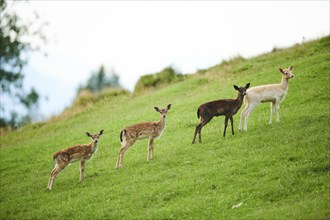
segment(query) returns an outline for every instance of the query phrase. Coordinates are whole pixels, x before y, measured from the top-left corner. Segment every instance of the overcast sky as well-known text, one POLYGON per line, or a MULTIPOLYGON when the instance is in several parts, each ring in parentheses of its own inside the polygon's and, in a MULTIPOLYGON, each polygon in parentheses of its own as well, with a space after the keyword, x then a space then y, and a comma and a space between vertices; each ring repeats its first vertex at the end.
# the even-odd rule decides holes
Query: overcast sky
POLYGON ((25 70, 27 87, 34 86, 43 97, 48 97, 48 101, 43 98, 40 108, 42 114, 47 115, 60 113, 64 107, 69 106, 75 95, 78 85, 86 81, 90 74, 102 65, 109 69, 113 68, 120 77, 120 82, 126 89, 133 90, 135 84, 141 75, 157 72, 170 65, 174 67, 183 73, 193 73, 198 69, 208 68, 224 60, 240 55, 246 58, 270 51, 275 47, 287 47, 297 43, 302 43, 303 39, 309 40, 329 35, 329 1, 36 1, 24 2, 16 2, 14 7, 22 17, 30 18, 33 11, 37 12, 43 21, 50 23, 44 30, 49 42, 41 50, 49 55, 44 57, 41 53, 32 55, 28 66, 25 70))

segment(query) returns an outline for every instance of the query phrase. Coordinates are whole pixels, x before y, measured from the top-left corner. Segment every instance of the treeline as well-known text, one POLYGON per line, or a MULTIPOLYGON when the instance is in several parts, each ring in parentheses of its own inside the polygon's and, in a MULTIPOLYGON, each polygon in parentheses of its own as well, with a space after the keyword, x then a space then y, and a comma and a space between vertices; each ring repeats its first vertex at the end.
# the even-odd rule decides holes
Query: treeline
MULTIPOLYGON (((107 71, 103 65, 96 71, 92 73, 90 77, 85 84, 79 86, 77 91, 77 95, 73 103, 72 102, 72 107, 77 106, 87 106, 96 102, 103 99, 124 94, 129 94, 130 92, 126 90, 122 86, 119 81, 120 77, 113 69, 107 71)), ((172 83, 183 80, 184 76, 172 67, 167 67, 159 72, 151 74, 147 74, 140 77, 134 88, 133 94, 138 94, 159 88, 172 83)))

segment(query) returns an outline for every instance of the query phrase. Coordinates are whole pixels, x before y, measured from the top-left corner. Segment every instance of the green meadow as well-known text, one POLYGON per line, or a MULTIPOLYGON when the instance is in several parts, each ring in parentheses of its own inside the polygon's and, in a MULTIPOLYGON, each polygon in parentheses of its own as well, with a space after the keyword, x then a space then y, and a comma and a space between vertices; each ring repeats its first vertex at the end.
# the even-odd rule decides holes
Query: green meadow
POLYGON ((330 79, 330 36, 321 39, 270 52, 250 59, 234 58, 186 77, 181 81, 166 85, 159 89, 139 94, 121 94, 114 96, 103 96, 83 109, 73 110, 66 114, 43 123, 32 124, 0 137, 0 219, 330 219, 330 213, 330 79), (250 114, 248 132, 238 132, 239 117, 244 105, 234 117, 235 135, 231 135, 230 122, 226 137, 222 137, 224 125, 224 117, 215 118, 202 129, 203 142, 191 144, 195 128, 198 123, 196 112, 199 105, 210 100, 238 97, 233 85, 243 86, 250 81, 252 86, 281 82, 281 76, 278 67, 287 68, 294 65, 294 78, 289 80, 289 89, 285 99, 281 104, 280 117, 282 122, 278 123, 274 114, 273 124, 269 126, 270 103, 261 104, 250 114), (122 169, 115 170, 116 159, 120 148, 119 132, 126 126, 140 122, 159 120, 159 114, 153 109, 154 105, 164 109, 170 102, 172 106, 167 116, 166 127, 161 137, 155 140, 155 156, 153 161, 147 162, 147 139, 138 141, 125 153, 122 169), (79 182, 79 163, 74 163, 63 170, 57 177, 52 191, 47 190, 49 175, 54 166, 52 156, 55 151, 73 145, 91 142, 84 132, 95 133, 104 128, 104 133, 100 139, 98 151, 91 160, 86 162, 85 178, 84 182, 79 182))

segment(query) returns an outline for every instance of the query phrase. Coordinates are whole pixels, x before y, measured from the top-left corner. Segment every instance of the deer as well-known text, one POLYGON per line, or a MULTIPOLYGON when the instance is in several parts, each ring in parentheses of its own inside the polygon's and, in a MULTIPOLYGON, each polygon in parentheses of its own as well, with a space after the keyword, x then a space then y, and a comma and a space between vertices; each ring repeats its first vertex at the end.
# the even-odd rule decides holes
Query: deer
POLYGON ((276 108, 277 118, 277 122, 280 123, 280 104, 284 99, 288 91, 288 85, 289 79, 293 78, 294 76, 292 72, 295 66, 291 66, 287 69, 278 68, 281 74, 282 74, 282 78, 281 83, 277 84, 260 85, 260 86, 253 87, 247 90, 247 93, 245 99, 245 106, 244 110, 240 113, 240 119, 239 130, 242 131, 242 122, 244 119, 244 131, 247 131, 248 118, 252 111, 261 103, 269 102, 271 103, 271 107, 269 124, 272 124, 272 118, 274 113, 274 109, 276 108))
POLYGON ((160 113, 160 120, 156 122, 145 122, 132 125, 125 128, 120 132, 120 140, 122 145, 117 158, 116 169, 123 167, 122 166, 122 162, 125 151, 129 148, 138 140, 149 138, 148 143, 148 148, 147 161, 153 160, 154 154, 154 139, 159 138, 162 134, 165 128, 166 116, 171 107, 171 104, 168 104, 167 108, 161 109, 154 107, 155 110, 160 113))
POLYGON ((81 144, 69 147, 66 148, 58 151, 53 154, 53 158, 55 165, 55 166, 50 175, 49 183, 47 189, 52 190, 56 176, 65 168, 68 164, 76 162, 80 160, 80 182, 84 180, 85 161, 91 159, 96 151, 98 150, 98 142, 100 137, 103 133, 102 129, 99 133, 95 134, 91 134, 88 132, 86 132, 86 135, 92 139, 91 143, 87 144, 81 144))
POLYGON ((234 89, 238 91, 238 95, 236 99, 222 99, 204 103, 204 104, 200 105, 197 111, 197 117, 200 118, 200 122, 196 127, 192 143, 193 145, 195 142, 196 136, 198 132, 199 138, 199 142, 202 143, 201 136, 201 131, 204 126, 209 122, 215 115, 216 117, 224 115, 225 117, 225 125, 223 135, 224 138, 226 134, 226 129, 228 125, 228 120, 230 119, 232 131, 232 135, 234 135, 233 117, 238 111, 241 107, 245 94, 246 96, 246 91, 249 87, 251 83, 247 83, 244 87, 240 87, 233 85, 234 89))

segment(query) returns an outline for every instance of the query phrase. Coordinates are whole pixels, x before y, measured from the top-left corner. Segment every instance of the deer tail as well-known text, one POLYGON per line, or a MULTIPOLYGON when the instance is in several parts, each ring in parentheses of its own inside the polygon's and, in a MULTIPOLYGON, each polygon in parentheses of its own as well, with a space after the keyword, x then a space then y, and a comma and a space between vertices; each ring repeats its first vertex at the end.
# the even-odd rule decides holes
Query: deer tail
POLYGON ((125 129, 121 131, 120 136, 120 140, 122 144, 123 141, 123 136, 125 135, 126 131, 125 129))
POLYGON ((197 113, 197 117, 200 118, 200 108, 198 108, 197 113))

